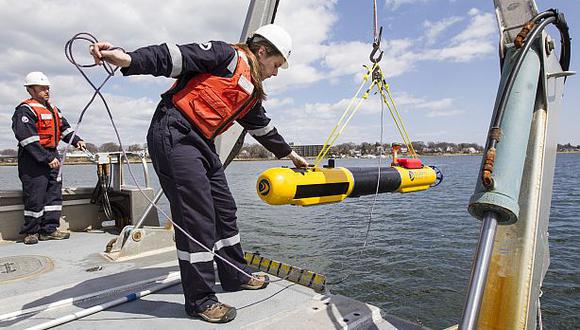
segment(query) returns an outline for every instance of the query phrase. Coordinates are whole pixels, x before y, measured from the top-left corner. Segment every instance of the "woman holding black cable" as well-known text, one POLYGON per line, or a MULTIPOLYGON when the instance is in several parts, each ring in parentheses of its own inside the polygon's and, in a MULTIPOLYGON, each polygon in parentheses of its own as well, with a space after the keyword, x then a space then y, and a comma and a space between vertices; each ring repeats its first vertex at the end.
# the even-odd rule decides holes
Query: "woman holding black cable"
POLYGON ((292 46, 291 36, 282 28, 271 24, 259 28, 247 42, 234 45, 219 41, 181 45, 167 44, 144 47, 132 52, 126 53, 107 42, 98 42, 90 46, 90 52, 98 65, 104 61, 120 67, 124 75, 146 74, 176 78, 174 86, 164 93, 151 122, 147 138, 149 152, 162 187, 170 202, 173 221, 185 231, 176 230, 176 242, 187 313, 210 322, 229 322, 236 317, 236 309, 218 301, 213 288, 215 282, 213 265, 214 253, 223 258, 215 258, 222 288, 227 291, 263 289, 270 281, 266 275, 247 276, 249 270, 244 259, 236 219, 236 205, 228 186, 223 168, 214 144, 214 138, 229 128, 234 120, 241 124, 252 136, 278 158, 288 157, 297 167, 307 167, 307 161, 292 150, 267 117, 262 102, 266 96, 262 81, 278 74, 279 67, 287 68, 292 46))

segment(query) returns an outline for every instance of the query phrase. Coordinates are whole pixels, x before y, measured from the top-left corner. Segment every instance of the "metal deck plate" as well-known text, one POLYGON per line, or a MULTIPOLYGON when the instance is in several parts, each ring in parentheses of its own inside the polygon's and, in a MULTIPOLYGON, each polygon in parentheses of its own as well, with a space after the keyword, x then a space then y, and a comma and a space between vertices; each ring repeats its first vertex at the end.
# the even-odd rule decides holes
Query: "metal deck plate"
POLYGON ((0 257, 0 283, 19 280, 21 279, 34 277, 53 269, 53 263, 51 259, 45 256, 33 255, 22 255, 18 256, 0 257))

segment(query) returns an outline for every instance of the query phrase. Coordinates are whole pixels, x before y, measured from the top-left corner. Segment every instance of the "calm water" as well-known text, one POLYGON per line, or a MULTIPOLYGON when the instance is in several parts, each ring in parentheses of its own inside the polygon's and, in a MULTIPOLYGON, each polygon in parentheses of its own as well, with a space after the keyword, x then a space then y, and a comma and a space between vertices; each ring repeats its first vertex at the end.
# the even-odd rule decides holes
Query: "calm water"
MULTIPOLYGON (((342 203, 304 208, 289 206, 269 206, 261 201, 255 192, 255 181, 259 173, 272 166, 291 165, 289 161, 235 162, 227 170, 232 192, 237 199, 239 223, 244 248, 249 251, 258 251, 264 255, 325 274, 333 284, 329 285, 331 291, 374 304, 391 314, 435 328, 443 328, 459 322, 474 251, 479 233, 480 223, 469 216, 466 210, 468 200, 472 192, 480 161, 479 157, 463 156, 459 157, 425 157, 424 162, 439 166, 446 176, 441 186, 429 191, 403 195, 397 194, 384 194, 378 196, 371 219, 371 230, 367 248, 361 251, 373 201, 373 196, 349 199, 342 203)), ((578 222, 580 211, 580 154, 560 154, 557 159, 550 227, 551 264, 544 282, 542 304, 545 329, 560 329, 577 328, 580 323, 580 226, 578 222)), ((71 186, 90 186, 95 184, 95 169, 91 166, 65 166, 65 184, 71 186)), ((0 167, 0 189, 20 189, 16 167, 0 167)), ((376 160, 344 160, 336 162, 338 166, 376 166, 376 160)), ((161 200, 162 208, 168 209, 167 201, 161 200)), ((141 174, 139 166, 135 166, 136 174, 141 174)), ((154 187, 158 187, 156 178, 152 178, 154 187)))

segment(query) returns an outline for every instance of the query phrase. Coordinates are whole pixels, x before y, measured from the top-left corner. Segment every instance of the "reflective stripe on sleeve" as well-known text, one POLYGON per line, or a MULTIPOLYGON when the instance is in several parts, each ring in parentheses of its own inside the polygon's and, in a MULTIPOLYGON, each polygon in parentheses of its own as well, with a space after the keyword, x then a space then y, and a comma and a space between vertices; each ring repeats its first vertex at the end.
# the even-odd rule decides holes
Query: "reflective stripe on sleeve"
POLYGON ((233 246, 239 243, 240 243, 240 237, 239 233, 231 237, 223 239, 220 240, 215 243, 214 248, 215 251, 219 251, 221 248, 226 247, 233 246))
POLYGON ((39 218, 43 216, 44 214, 44 210, 38 211, 38 212, 26 210, 24 210, 24 216, 27 216, 35 218, 39 218))
POLYGON ((253 136, 263 136, 267 134, 272 131, 275 127, 269 124, 268 125, 260 129, 248 130, 248 133, 252 135, 253 136))
POLYGON ((62 205, 48 205, 50 206, 45 206, 44 209, 45 212, 56 211, 62 211, 62 205))
POLYGON ((70 128, 68 128, 64 131, 62 132, 61 137, 64 137, 71 133, 75 132, 74 131, 73 129, 69 127, 70 128))
POLYGON ((171 59, 172 65, 172 70, 170 76, 174 78, 180 75, 182 71, 182 64, 183 60, 182 58, 182 54, 180 50, 176 44, 172 44, 166 43, 166 45, 169 51, 171 59))
POLYGON ((22 140, 19 142, 22 147, 24 147, 29 144, 38 141, 40 141, 40 139, 38 135, 34 135, 32 136, 22 140))
POLYGON ((186 251, 178 250, 177 249, 178 259, 181 260, 191 263, 208 262, 213 261, 213 254, 209 252, 201 252, 191 253, 186 251))

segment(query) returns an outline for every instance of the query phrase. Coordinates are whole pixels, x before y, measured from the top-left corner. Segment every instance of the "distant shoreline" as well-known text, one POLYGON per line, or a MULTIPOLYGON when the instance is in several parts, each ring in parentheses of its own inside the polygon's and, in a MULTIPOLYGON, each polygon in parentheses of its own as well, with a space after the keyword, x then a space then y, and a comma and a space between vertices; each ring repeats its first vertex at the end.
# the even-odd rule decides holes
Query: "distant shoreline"
MULTIPOLYGON (((95 164, 94 162, 88 161, 77 161, 71 162, 67 160, 66 162, 65 160, 65 165, 86 165, 95 164)), ((15 162, 1 162, 0 160, 0 166, 15 166, 19 163, 15 162)), ((139 164, 142 162, 139 160, 130 160, 130 163, 133 164, 139 164)), ((149 163, 152 161, 148 159, 146 162, 149 163)))
MULTIPOLYGON (((429 154, 419 155, 422 157, 445 157, 468 156, 482 156, 482 153, 477 153, 473 154, 467 153, 443 153, 441 154, 429 154)), ((232 161, 262 161, 275 160, 277 159, 257 158, 239 159, 237 158, 232 161)), ((65 166, 66 165, 82 165, 95 164, 90 161, 76 161, 74 162, 66 162, 65 166)), ((17 162, 0 162, 0 166, 16 166, 17 162)), ((580 151, 561 151, 556 154, 576 154, 580 153, 580 151)), ((336 158, 337 160, 342 159, 370 159, 372 158, 350 157, 345 158, 336 158)), ((138 164, 142 162, 139 160, 132 161, 131 159, 130 164, 138 164)), ((316 157, 307 157, 307 159, 313 159, 316 157)), ((151 162, 148 158, 147 163, 151 162)))

